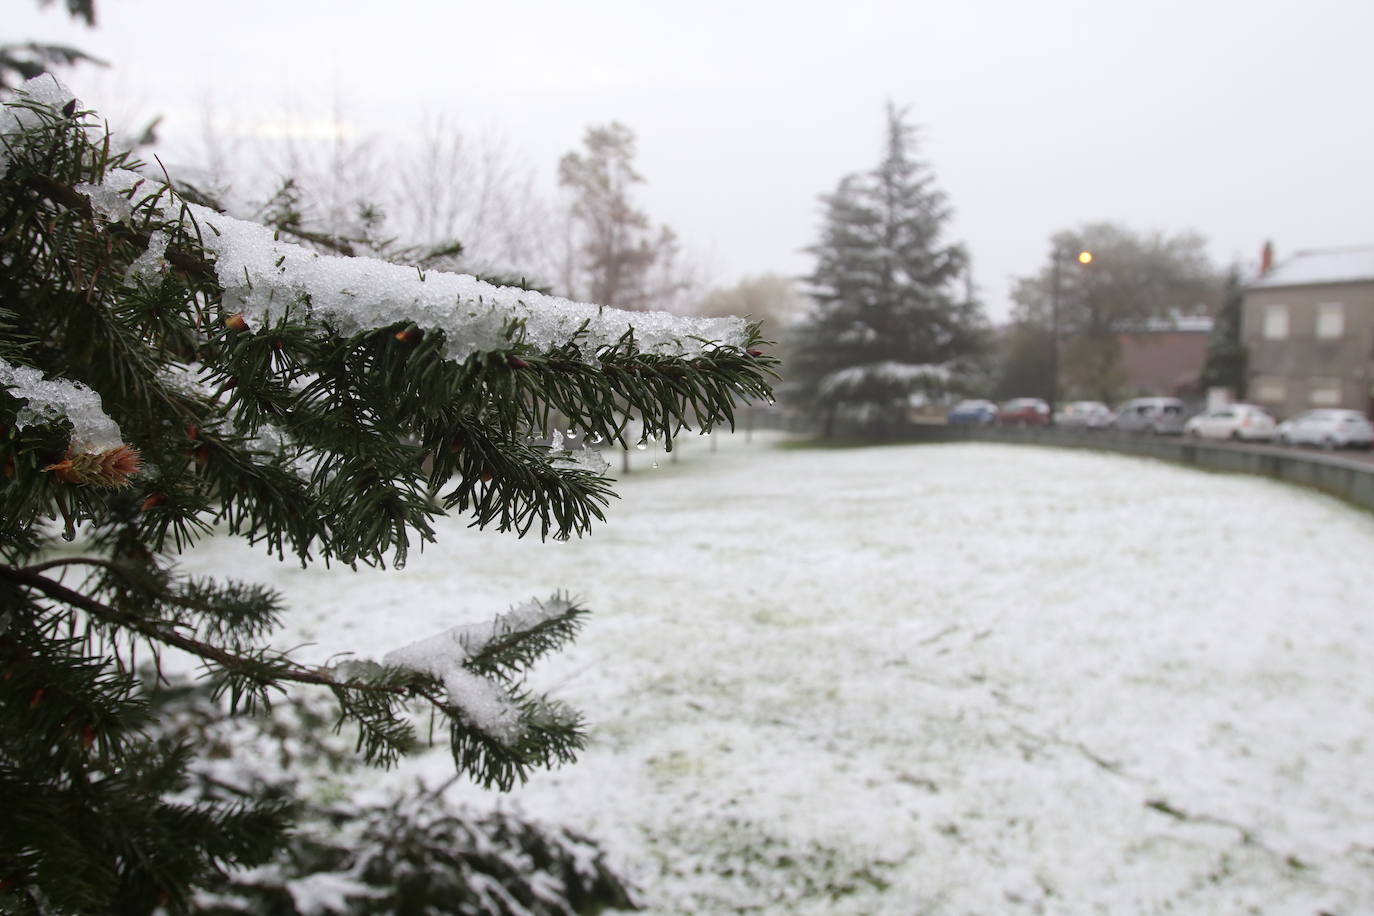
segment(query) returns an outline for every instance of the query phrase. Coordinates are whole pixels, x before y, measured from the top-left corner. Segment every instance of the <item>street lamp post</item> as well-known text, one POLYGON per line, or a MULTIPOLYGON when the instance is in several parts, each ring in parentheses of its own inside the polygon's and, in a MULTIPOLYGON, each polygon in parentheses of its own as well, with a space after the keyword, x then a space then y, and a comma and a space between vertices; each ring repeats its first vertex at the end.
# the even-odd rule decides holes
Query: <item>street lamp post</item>
MULTIPOLYGON (((1059 396, 1059 309, 1061 289, 1061 263, 1065 252, 1056 245, 1052 251, 1052 275, 1050 300, 1051 314, 1051 338, 1049 424, 1053 427, 1059 396)), ((1093 261, 1093 253, 1087 250, 1079 250, 1075 259, 1080 265, 1087 266, 1093 261)))

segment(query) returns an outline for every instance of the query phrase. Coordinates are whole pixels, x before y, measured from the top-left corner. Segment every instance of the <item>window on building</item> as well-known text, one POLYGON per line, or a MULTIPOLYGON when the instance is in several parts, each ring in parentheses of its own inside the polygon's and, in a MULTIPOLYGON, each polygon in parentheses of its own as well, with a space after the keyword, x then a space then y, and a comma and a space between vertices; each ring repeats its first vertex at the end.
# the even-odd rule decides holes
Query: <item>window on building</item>
POLYGON ((1288 336, 1289 318, 1288 305, 1270 305, 1265 307, 1263 327, 1263 337, 1270 340, 1283 339, 1288 336))
POLYGON ((1338 302, 1318 304, 1316 314, 1316 337, 1324 339, 1340 338, 1344 333, 1344 311, 1343 304, 1338 302))
POLYGON ((1342 397, 1342 387, 1340 379, 1319 379, 1312 379, 1309 395, 1309 400, 1312 405, 1320 407, 1330 407, 1340 405, 1342 397))
POLYGON ((1254 382, 1254 399, 1263 403, 1280 404, 1286 401, 1286 387, 1284 379, 1272 377, 1259 377, 1254 382))

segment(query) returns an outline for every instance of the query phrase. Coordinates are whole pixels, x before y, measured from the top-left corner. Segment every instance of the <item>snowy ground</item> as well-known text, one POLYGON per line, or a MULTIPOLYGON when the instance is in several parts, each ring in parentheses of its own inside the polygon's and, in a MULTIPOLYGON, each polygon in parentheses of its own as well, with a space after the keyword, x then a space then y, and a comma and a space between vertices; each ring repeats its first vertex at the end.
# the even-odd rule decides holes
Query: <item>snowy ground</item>
MULTIPOLYGON (((1369 615, 1374 518, 1314 493, 1254 478, 1206 474, 1130 457, 1014 446, 952 445, 788 452, 734 438, 714 453, 694 441, 680 462, 629 476, 607 524, 583 542, 539 544, 447 525, 439 543, 400 572, 299 571, 220 544, 187 565, 267 580, 287 592, 294 607, 276 644, 312 643, 300 655, 312 661, 349 649, 368 656, 561 588, 583 597, 595 613, 577 644, 541 671, 538 682, 585 711, 593 742, 581 761, 500 799, 460 786, 462 798, 568 824, 600 839, 655 913, 1184 913, 1374 913, 1374 623, 1369 615)), ((441 749, 380 780, 447 779, 452 765, 441 749)))

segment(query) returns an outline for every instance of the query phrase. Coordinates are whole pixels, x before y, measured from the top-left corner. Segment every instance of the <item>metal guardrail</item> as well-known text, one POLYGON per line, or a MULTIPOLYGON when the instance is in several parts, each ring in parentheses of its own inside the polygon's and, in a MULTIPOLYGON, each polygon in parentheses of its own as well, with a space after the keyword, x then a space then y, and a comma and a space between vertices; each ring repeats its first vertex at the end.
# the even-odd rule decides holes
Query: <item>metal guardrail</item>
POLYGON ((1255 474, 1318 490, 1336 496, 1368 510, 1374 511, 1374 462, 1328 453, 1239 444, 1213 444, 1175 436, 1156 436, 1111 431, 1084 431, 1049 428, 1009 428, 930 425, 919 429, 918 441, 980 441, 1091 449, 1144 456, 1209 470, 1255 474))

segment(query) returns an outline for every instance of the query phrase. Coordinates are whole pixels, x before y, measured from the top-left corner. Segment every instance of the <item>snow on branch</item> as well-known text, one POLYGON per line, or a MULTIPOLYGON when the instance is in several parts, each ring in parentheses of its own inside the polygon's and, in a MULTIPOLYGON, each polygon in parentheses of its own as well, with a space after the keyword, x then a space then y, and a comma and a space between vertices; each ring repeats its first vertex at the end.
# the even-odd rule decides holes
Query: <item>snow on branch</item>
POLYGON ((59 113, 76 101, 74 95, 58 80, 50 74, 43 74, 26 81, 18 90, 15 102, 6 103, 0 111, 0 179, 7 173, 11 156, 10 149, 22 133, 42 126, 44 120, 30 106, 43 106, 59 113))
POLYGON ((15 366, 0 357, 0 385, 8 389, 10 395, 28 403, 17 412, 15 423, 21 429, 27 426, 49 424, 65 419, 72 425, 72 450, 78 452, 100 452, 123 444, 121 431, 115 421, 105 414, 100 395, 79 382, 62 379, 46 379, 39 370, 25 366, 15 366))
POLYGON ((855 393, 876 386, 909 392, 924 386, 940 386, 948 383, 952 373, 946 365, 906 364, 889 360, 871 364, 847 367, 829 374, 822 379, 819 386, 819 393, 824 397, 833 398, 855 393))
MULTIPOLYGON (((747 321, 736 317, 710 318, 678 316, 663 312, 630 312, 489 283, 470 275, 422 270, 369 258, 331 256, 282 240, 268 227, 188 203, 184 208, 199 227, 202 244, 213 259, 226 310, 241 314, 249 324, 267 324, 286 315, 304 313, 346 335, 401 322, 444 331, 447 357, 461 362, 476 353, 506 350, 519 341, 544 351, 577 342, 589 360, 600 349, 616 345, 631 329, 639 351, 690 358, 720 346, 747 347, 747 321)), ((111 169, 100 183, 77 186, 98 214, 112 222, 126 221, 132 213, 151 203, 166 219, 176 219, 184 207, 163 184, 128 169, 111 169)))
POLYGON ((431 676, 443 682, 451 705, 458 708, 472 725, 506 745, 515 744, 523 736, 523 724, 519 707, 509 690, 495 680, 474 672, 470 667, 488 647, 499 641, 517 639, 555 621, 570 617, 578 611, 575 603, 561 595, 543 602, 531 600, 485 623, 461 625, 392 651, 383 657, 382 664, 431 676))

